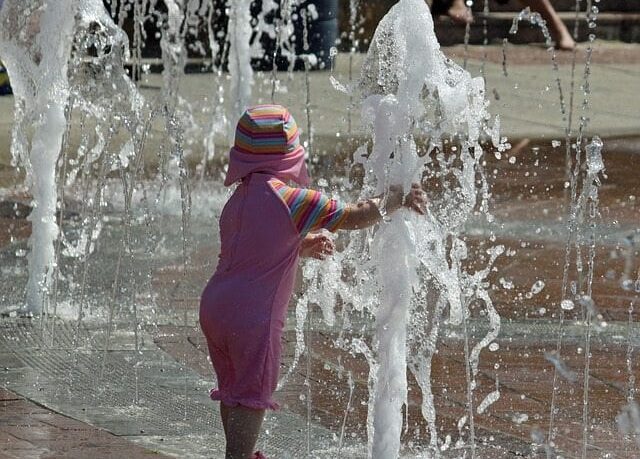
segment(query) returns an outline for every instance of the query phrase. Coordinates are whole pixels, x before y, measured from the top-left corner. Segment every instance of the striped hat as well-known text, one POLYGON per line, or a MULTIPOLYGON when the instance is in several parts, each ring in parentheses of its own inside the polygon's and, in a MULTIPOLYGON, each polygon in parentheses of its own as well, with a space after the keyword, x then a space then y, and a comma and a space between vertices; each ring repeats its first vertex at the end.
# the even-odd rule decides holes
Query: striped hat
POLYGON ((229 164, 224 183, 226 187, 254 173, 270 174, 279 178, 284 181, 290 180, 304 186, 308 185, 310 181, 305 163, 305 149, 300 143, 300 135, 296 122, 287 109, 279 105, 260 105, 248 109, 244 112, 237 124, 234 146, 230 149, 229 158, 229 164))
POLYGON ((286 108, 280 105, 270 105, 253 106, 245 111, 238 122, 236 129, 234 147, 238 152, 246 154, 273 155, 285 155, 292 154, 303 148, 300 144, 298 127, 294 119, 286 108))

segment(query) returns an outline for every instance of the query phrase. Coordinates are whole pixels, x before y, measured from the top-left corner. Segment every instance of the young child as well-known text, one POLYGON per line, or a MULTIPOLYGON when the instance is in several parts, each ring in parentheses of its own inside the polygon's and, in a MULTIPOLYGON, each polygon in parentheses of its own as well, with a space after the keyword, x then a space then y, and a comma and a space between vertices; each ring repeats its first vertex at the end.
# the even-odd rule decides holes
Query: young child
MULTIPOLYGON (((228 186, 240 182, 223 209, 220 219, 221 250, 216 271, 201 295, 200 323, 207 341, 211 360, 218 379, 218 388, 211 391, 211 399, 221 401, 220 409, 226 440, 226 459, 265 458, 260 452, 253 453, 266 409, 277 409, 278 405, 273 398, 279 375, 281 344, 287 309, 293 290, 298 257, 307 256, 323 259, 334 252, 332 239, 316 230, 358 229, 377 223, 381 217, 378 207, 381 198, 374 198, 348 206, 317 191, 289 186, 288 181, 306 187, 309 182, 297 125, 287 109, 278 105, 262 105, 248 109, 239 120, 224 185, 228 186)), ((418 185, 413 185, 409 194, 403 197, 398 187, 393 187, 386 201, 386 211, 391 212, 403 206, 424 214, 425 196, 418 185)))

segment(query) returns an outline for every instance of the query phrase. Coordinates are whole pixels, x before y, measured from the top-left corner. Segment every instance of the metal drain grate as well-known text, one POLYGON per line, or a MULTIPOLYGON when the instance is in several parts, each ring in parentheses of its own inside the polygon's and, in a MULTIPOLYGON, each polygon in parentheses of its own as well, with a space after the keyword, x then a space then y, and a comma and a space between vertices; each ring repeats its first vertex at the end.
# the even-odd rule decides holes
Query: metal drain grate
MULTIPOLYGON (((185 457, 216 457, 224 447, 224 437, 217 410, 208 397, 209 382, 190 370, 183 367, 170 356, 154 345, 152 339, 145 339, 145 347, 138 351, 129 349, 115 335, 110 352, 103 352, 100 345, 103 330, 85 325, 77 335, 74 325, 67 322, 57 324, 55 336, 51 337, 41 329, 37 320, 6 318, 0 322, 0 361, 5 369, 2 382, 5 387, 56 411, 102 428, 164 453, 185 457)), ((307 434, 306 420, 290 413, 279 412, 267 417, 261 448, 280 458, 307 456, 307 434)), ((331 432, 315 424, 312 428, 312 445, 332 445, 331 432)))

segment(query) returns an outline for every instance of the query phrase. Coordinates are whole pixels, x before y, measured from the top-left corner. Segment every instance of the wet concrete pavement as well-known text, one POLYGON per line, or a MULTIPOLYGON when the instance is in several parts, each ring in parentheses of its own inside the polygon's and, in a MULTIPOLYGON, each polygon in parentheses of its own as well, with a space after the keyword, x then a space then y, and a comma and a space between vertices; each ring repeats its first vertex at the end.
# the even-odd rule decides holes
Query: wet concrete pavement
MULTIPOLYGON (((466 236, 469 247, 480 252, 497 243, 515 250, 514 256, 500 258, 491 279, 493 300, 504 322, 498 350, 482 352, 474 406, 498 386, 502 397, 475 419, 478 445, 485 448, 483 457, 544 457, 543 451, 532 446, 532 436, 547 436, 553 380, 553 366, 544 355, 557 349, 560 330, 559 307, 565 249, 567 209, 565 195, 564 143, 554 149, 551 140, 563 140, 564 127, 553 89, 547 51, 534 47, 513 48, 508 55, 508 78, 502 73, 502 47, 488 47, 486 72, 494 109, 501 112, 506 133, 514 140, 531 139, 498 159, 489 155, 485 168, 492 184, 491 210, 498 223, 472 222, 466 236), (535 281, 544 279, 545 287, 539 294, 528 296, 535 281), (493 231, 496 241, 488 240, 493 231)), ((637 310, 628 311, 638 301, 637 293, 621 288, 622 274, 630 267, 634 280, 640 266, 638 247, 626 243, 639 227, 640 209, 637 171, 640 167, 640 96, 637 45, 611 45, 594 53, 592 112, 588 130, 605 138, 606 177, 600 190, 600 215, 597 221, 597 242, 593 298, 607 326, 593 333, 589 374, 589 415, 594 427, 589 430, 588 457, 636 458, 634 441, 619 434, 615 419, 633 392, 640 373, 635 357, 640 340, 637 310)), ((368 397, 366 361, 334 348, 337 331, 321 325, 319 311, 314 312, 316 331, 310 334, 312 358, 297 369, 279 396, 286 411, 306 420, 308 386, 311 394, 311 421, 339 436, 344 422, 346 438, 365 439, 368 397), (353 377, 353 393, 349 404, 348 373, 353 377)), ((144 457, 156 455, 107 432, 34 404, 7 391, 0 393, 0 438, 8 448, 0 451, 0 457, 88 457, 126 457, 108 455, 124 451, 144 457), (55 436, 56 441, 42 440, 43 436, 55 436), (24 426, 36 427, 27 435, 24 426)), ((206 381, 213 381, 204 343, 196 322, 199 293, 215 264, 215 246, 208 245, 191 257, 186 276, 181 260, 175 259, 154 270, 152 283, 158 306, 170 319, 150 329, 155 345, 206 381)), ((561 354, 574 380, 558 379, 556 444, 565 457, 580 457, 585 363, 585 327, 581 325, 582 307, 565 313, 561 354)), ((466 372, 463 345, 458 338, 442 338, 433 365, 433 385, 440 437, 469 438, 468 427, 457 428, 466 406, 466 372)), ((317 142, 326 146, 345 125, 344 104, 329 86, 326 73, 313 75, 317 142)), ((420 415, 421 396, 415 381, 411 380, 405 447, 424 444, 426 426, 420 415)), ((29 233, 28 221, 10 213, 0 215, 0 248, 24 239, 29 233)), ((207 86, 207 76, 187 76, 185 91, 192 99, 201 96, 207 86)), ((300 110, 301 78, 288 83, 290 92, 281 96, 300 110)), ((13 184, 17 181, 7 164, 6 152, 1 152, 0 184, 13 184)), ((290 322, 284 341, 286 352, 284 368, 291 363, 295 338, 290 322)), ((469 49, 470 68, 479 71, 484 50, 476 46, 469 49)), ((0 127, 5 136, 10 123, 8 99, 2 99, 0 127)), ((10 189, 2 192, 21 203, 27 198, 10 189)), ((464 48, 454 47, 446 51, 461 61, 464 48)), ((567 53, 559 56, 564 74, 568 71, 567 53)), ((346 74, 343 60, 337 76, 346 74)))
MULTIPOLYGON (((466 49, 459 45, 442 49, 446 54, 462 66, 467 58, 467 69, 475 76, 484 75, 491 114, 501 116, 501 134, 511 139, 531 138, 564 139, 568 118, 561 113, 560 94, 556 85, 559 79, 568 110, 572 92, 574 97, 574 116, 572 130, 576 133, 582 116, 586 119, 584 133, 590 136, 596 134, 604 138, 633 135, 640 133, 640 45, 597 41, 591 54, 583 44, 576 53, 560 52, 555 56, 559 70, 555 70, 550 53, 536 45, 509 45, 504 53, 502 46, 470 46, 466 49), (590 68, 586 73, 585 62, 590 55, 590 68), (571 91, 572 72, 576 83, 571 91), (584 83, 588 74, 588 88, 584 83)), ((351 136, 362 137, 359 110, 346 94, 336 90, 329 79, 330 71, 311 72, 309 80, 310 100, 315 146, 314 154, 322 157, 321 161, 343 160, 349 149, 344 143, 351 136)), ((189 74, 182 78, 178 92, 188 106, 195 121, 187 147, 187 156, 196 164, 203 155, 203 143, 198 136, 204 137, 211 125, 212 107, 216 103, 215 94, 219 83, 228 91, 230 82, 225 74, 220 82, 211 74, 189 74)), ((13 97, 0 97, 0 144, 8 147, 0 149, 0 186, 9 186, 21 178, 15 176, 9 153, 13 115, 13 97)), ((284 73, 279 75, 280 89, 276 94, 276 101, 287 106, 300 122, 305 137, 305 79, 298 72, 292 79, 284 73)), ((350 67, 356 77, 364 58, 364 54, 355 54, 352 60, 345 54, 339 54, 332 75, 341 83, 348 87, 350 67)), ((163 148, 165 125, 160 118, 153 126, 147 141, 146 168, 157 166, 157 152, 163 148)), ((252 103, 262 103, 271 101, 271 75, 257 73, 252 103)), ((158 96, 163 83, 160 74, 144 75, 140 83, 141 92, 152 103, 158 96)), ((228 147, 228 136, 224 132, 216 137, 216 152, 225 152, 228 147)), ((80 141, 79 124, 73 124, 69 138, 72 147, 80 141)), ((225 98, 227 109, 232 99, 225 98)))
MULTIPOLYGON (((513 154, 515 161, 490 159, 485 170, 493 172, 492 186, 495 241, 489 242, 487 236, 473 235, 487 230, 470 225, 466 242, 479 254, 491 245, 502 244, 516 252, 497 261, 497 272, 491 276, 492 299, 504 322, 496 351, 483 351, 474 403, 476 407, 488 393, 498 388, 502 397, 484 413, 476 415, 477 438, 496 448, 489 457, 536 456, 533 438, 546 438, 549 421, 554 369, 547 356, 558 349, 568 369, 570 382, 560 375, 557 383, 555 424, 558 428, 555 444, 564 457, 581 457, 586 328, 582 322, 584 311, 577 303, 573 310, 564 312, 564 323, 560 325, 560 300, 565 249, 567 211, 564 196, 564 154, 544 141, 532 142, 513 154), (541 292, 531 295, 531 287, 538 279, 546 283, 541 292)), ((632 439, 624 439, 619 433, 616 418, 634 392, 640 371, 635 354, 640 338, 638 311, 629 309, 638 301, 637 293, 621 288, 625 268, 635 278, 640 268, 640 247, 625 245, 626 238, 635 234, 640 217, 636 172, 640 157, 621 148, 621 152, 605 151, 606 177, 600 191, 600 216, 597 221, 597 242, 593 296, 600 315, 592 332, 589 378, 589 436, 587 457, 635 457, 636 447, 632 439)), ((368 367, 366 361, 336 348, 338 330, 320 326, 320 311, 315 311, 317 330, 311 337, 310 378, 306 373, 306 361, 301 364, 279 396, 286 408, 303 416, 307 413, 307 380, 311 381, 312 419, 335 432, 340 432, 344 421, 347 434, 365 440, 366 432, 368 367), (352 375, 354 384, 351 404, 347 373, 352 375)), ((433 362, 432 379, 440 435, 456 437, 460 434, 457 424, 466 409, 466 372, 463 343, 444 334, 433 362)), ((426 426, 420 414, 421 395, 416 382, 411 378, 406 444, 424 443, 426 426)), ((204 376, 210 372, 203 339, 196 330, 187 341, 198 353, 191 366, 204 376)), ((186 353, 183 345, 159 336, 157 344, 177 358, 186 353)), ((295 336, 291 329, 285 337, 285 347, 288 351, 283 370, 292 359, 295 336)), ((208 263, 188 275, 206 280, 208 263)), ((168 267, 158 279, 158 286, 172 276, 168 267)), ((193 308, 197 307, 197 297, 182 299, 193 308)), ((481 322, 480 308, 471 313, 481 322)), ((468 438, 469 432, 464 427, 462 436, 468 438)))
POLYGON ((125 458, 137 459, 144 458, 167 458, 168 456, 134 445, 129 441, 104 430, 79 421, 36 404, 10 391, 0 388, 0 458, 5 459, 46 459, 67 458, 84 459, 89 457, 118 459, 125 458))

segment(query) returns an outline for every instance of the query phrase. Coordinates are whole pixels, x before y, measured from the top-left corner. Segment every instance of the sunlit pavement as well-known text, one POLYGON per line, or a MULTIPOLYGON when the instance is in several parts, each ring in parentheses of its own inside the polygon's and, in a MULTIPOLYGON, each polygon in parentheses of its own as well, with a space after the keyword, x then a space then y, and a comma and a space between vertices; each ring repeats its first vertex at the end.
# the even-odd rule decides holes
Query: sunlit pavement
MULTIPOLYGON (((100 351, 105 331, 87 326, 82 343, 72 342, 76 332, 59 325, 55 347, 44 348, 50 329, 33 322, 3 317, 3 346, 0 350, 0 368, 5 368, 2 385, 15 392, 2 392, 0 420, 1 457, 60 457, 60 451, 71 457, 114 457, 132 441, 149 449, 129 445, 126 458, 162 452, 179 456, 190 447, 191 457, 218 457, 212 451, 221 444, 221 432, 214 405, 205 397, 213 378, 196 320, 199 291, 213 269, 217 249, 204 237, 207 228, 198 228, 198 253, 191 256, 186 276, 179 256, 168 256, 153 265, 152 281, 162 320, 140 332, 139 350, 132 349, 132 330, 117 332, 108 353, 100 351), (105 374, 112 386, 101 394, 91 392, 105 374), (67 359, 74 358, 85 366, 73 366, 67 359), (81 397, 70 389, 77 382, 81 397), (36 436, 55 435, 55 442, 36 436), (29 437, 23 426, 34 426, 29 437), (139 367, 140 373, 124 372, 139 367)), ((505 73, 501 46, 490 46, 484 70, 481 65, 485 49, 472 46, 468 51, 468 67, 474 74, 485 73, 491 113, 500 113, 504 135, 517 139, 530 138, 516 151, 506 152, 500 160, 489 157, 486 170, 493 185, 491 210, 497 223, 471 222, 467 230, 468 245, 481 250, 498 243, 516 250, 515 255, 499 259, 491 284, 496 285, 492 296, 504 323, 497 351, 483 350, 474 406, 498 386, 502 397, 482 414, 475 415, 478 448, 486 448, 484 457, 511 457, 530 454, 534 439, 547 437, 554 368, 544 355, 557 349, 560 333, 559 304, 565 249, 567 209, 565 197, 564 146, 553 148, 552 140, 564 141, 565 127, 549 52, 534 46, 508 47, 505 73), (527 296, 537 279, 546 284, 538 294, 527 296)), ((621 288, 620 279, 624 267, 625 239, 637 229, 640 216, 636 171, 640 169, 640 74, 638 45, 602 44, 594 52, 588 113, 582 111, 584 94, 576 89, 574 130, 583 114, 588 114, 587 136, 598 134, 605 140, 606 177, 601 188, 593 298, 602 317, 591 343, 588 413, 594 427, 588 431, 588 457, 635 457, 634 442, 619 435, 615 418, 625 404, 639 372, 634 358, 640 335, 637 324, 628 325, 629 307, 638 295, 621 288)), ((323 325, 316 310, 310 340, 312 358, 301 363, 279 395, 284 407, 282 418, 270 418, 271 432, 282 430, 277 425, 288 425, 295 439, 265 435, 275 449, 293 440, 298 451, 306 451, 308 439, 313 450, 338 441, 324 437, 330 433, 339 437, 344 423, 345 443, 366 439, 367 363, 335 349, 333 344, 337 331, 323 325), (306 436, 309 394, 312 435, 306 436), (348 373, 355 381, 350 403, 348 373)), ((561 355, 574 378, 572 382, 560 377, 556 397, 556 444, 566 457, 578 457, 581 451, 585 357, 585 327, 580 323, 581 307, 565 312, 561 355)), ((460 437, 457 425, 466 408, 465 358, 461 341, 454 331, 443 334, 433 365, 432 378, 441 439, 460 437)), ((345 96, 332 89, 326 71, 312 74, 311 89, 316 145, 329 153, 348 136, 345 96)), ((29 230, 23 215, 0 214, 0 242, 6 255, 22 249, 29 230)), ((419 447, 428 437, 420 413, 420 391, 412 380, 405 442, 409 456, 412 442, 419 447)), ((181 90, 190 101, 212 92, 207 74, 185 76, 181 90)), ((288 92, 278 96, 303 118, 303 77, 285 82, 288 92)), ((0 103, 0 137, 7 146, 12 116, 12 98, 1 98, 0 103)), ((9 186, 16 180, 10 169, 7 150, 0 151, 0 185, 9 186)), ((557 55, 566 98, 572 54, 557 55)), ((292 319, 287 333, 284 369, 290 364, 295 340, 292 319)), ((3 272, 13 283, 2 287, 4 292, 18 293, 25 276, 3 272)), ((345 83, 348 61, 339 59, 334 76, 345 83)), ((459 46, 445 50, 462 65, 465 51, 459 46)), ((152 74, 145 83, 147 94, 153 94, 160 80, 152 74)), ((583 80, 584 57, 578 60, 576 82, 583 80)), ((359 116, 352 110, 353 134, 358 135, 359 116)), ((266 98, 269 85, 257 85, 256 92, 266 98)), ((211 218, 210 237, 215 240, 215 218, 211 218)), ((478 315, 475 322, 480 331, 484 320, 478 315)), ((469 432, 463 429, 462 438, 468 440, 469 432)))
MULTIPOLYGON (((480 362, 480 375, 474 397, 476 407, 489 392, 499 388, 502 397, 484 413, 475 415, 478 440, 498 448, 490 454, 525 455, 532 451, 533 436, 547 438, 554 367, 544 356, 557 350, 561 330, 560 353, 571 374, 570 382, 560 376, 557 383, 555 423, 559 428, 555 443, 568 457, 580 456, 582 429, 586 328, 581 321, 583 312, 580 306, 564 313, 564 325, 560 329, 559 308, 566 238, 566 210, 564 206, 564 153, 560 154, 549 144, 533 143, 516 154, 516 162, 490 160, 486 170, 497 169, 493 189, 495 226, 469 225, 467 238, 470 246, 482 251, 493 244, 503 244, 516 252, 498 261, 496 273, 492 276, 493 298, 503 323, 498 349, 482 351, 480 362), (539 293, 531 295, 532 284, 541 279, 545 285, 539 293), (492 229, 497 240, 491 244, 487 237, 492 229)), ((592 331, 589 398, 589 418, 594 426, 589 432, 589 457, 632 457, 636 450, 633 441, 620 436, 615 419, 627 402, 633 379, 640 377, 640 370, 634 363, 634 350, 640 343, 640 326, 629 322, 629 306, 637 299, 637 293, 622 289, 621 278, 625 267, 626 239, 635 234, 640 217, 635 172, 640 163, 638 154, 624 150, 627 143, 611 143, 620 149, 605 155, 607 177, 600 192, 600 218, 596 229, 597 239, 593 298, 601 315, 592 331), (630 354, 632 358, 629 371, 626 362, 630 354)), ((344 421, 346 433, 365 439, 368 396, 367 385, 368 367, 364 358, 356 358, 335 348, 338 331, 322 325, 320 310, 315 312, 311 346, 313 357, 309 364, 313 420, 339 433, 344 421), (350 371, 355 384, 350 404, 348 377, 350 371), (345 422, 344 415, 348 405, 350 410, 345 422)), ((463 345, 459 332, 450 330, 441 341, 434 359, 432 376, 438 422, 442 438, 459 436, 457 425, 466 408, 466 372, 463 345)), ((170 328, 156 338, 157 344, 177 358, 192 357, 191 366, 205 376, 210 372, 203 340, 199 333, 189 333, 188 344, 200 352, 186 351, 179 330, 170 328)), ((307 414, 307 361, 303 360, 280 396, 289 409, 303 416, 307 414)), ((408 428, 404 443, 422 444, 425 440, 425 425, 420 413, 420 389, 412 379, 408 428)), ((295 344, 294 332, 290 331, 285 338, 289 359, 282 368, 288 368, 295 344)), ((200 254, 203 270, 194 270, 188 277, 200 275, 205 280, 207 263, 200 254)), ((475 310, 477 338, 483 330, 483 319, 475 310)), ((171 268, 167 267, 159 276, 158 285, 166 284, 171 268)), ((632 249, 634 270, 638 269, 638 246, 632 249)), ((184 298, 185 303, 197 308, 197 298, 184 298)), ((633 312, 632 319, 637 322, 637 312, 633 312)), ((181 270, 176 265, 174 278, 181 270)), ((213 249, 208 258, 215 259, 213 249)))
MULTIPOLYGON (((467 67, 473 76, 485 76, 490 113, 500 116, 502 135, 514 139, 563 139, 568 125, 567 114, 573 99, 572 133, 577 133, 582 117, 588 118, 582 132, 589 136, 596 134, 604 138, 637 134, 640 129, 640 48, 637 44, 597 41, 591 54, 588 88, 584 83, 587 48, 582 43, 574 56, 572 52, 557 52, 556 59, 559 71, 554 70, 551 53, 537 45, 509 45, 504 54, 502 46, 469 46, 466 52, 467 67), (567 112, 562 115, 558 79, 567 112), (575 85, 571 91, 572 68, 575 85), (586 95, 582 88, 590 89, 586 95)), ((315 146, 314 154, 335 157, 350 151, 344 140, 362 134, 357 94, 353 99, 331 86, 329 70, 310 73, 310 104, 315 146)), ((219 83, 212 73, 183 75, 179 89, 180 96, 189 104, 194 120, 204 128, 209 130, 211 113, 215 103, 215 94, 219 83)), ((306 138, 305 99, 305 79, 298 71, 292 78, 280 72, 276 101, 287 106, 300 122, 306 138)), ((13 97, 0 97, 0 145, 8 146, 0 150, 0 186, 11 185, 15 180, 9 152, 11 126, 13 121, 13 97)), ((350 85, 349 72, 350 66, 356 79, 363 60, 363 54, 355 54, 351 60, 347 54, 339 54, 332 74, 336 80, 346 87, 350 85)), ((271 102, 271 74, 257 74, 254 89, 254 103, 271 102)), ((142 92, 152 103, 160 94, 162 79, 158 74, 144 75, 139 83, 142 92)), ((162 136, 155 140, 153 132, 164 132, 164 123, 159 123, 153 130, 147 142, 147 156, 144 161, 150 166, 154 163, 162 136)), ((465 50, 462 45, 443 49, 445 53, 462 66, 465 61, 465 50)), ((202 156, 202 140, 193 138, 187 147, 196 164, 202 156)), ((223 134, 215 154, 225 151, 227 138, 223 134)), ((78 125, 74 124, 70 137, 72 146, 79 133, 78 125)), ((229 82, 225 75, 220 84, 228 90, 229 82)), ((207 132, 195 130, 198 135, 204 136, 207 132)), ((228 97, 224 104, 232 103, 228 97)))
POLYGON ((105 430, 55 412, 4 389, 0 389, 0 410, 2 414, 0 425, 0 457, 5 458, 79 458, 96 457, 105 458, 164 458, 168 456, 134 445, 124 437, 115 435, 105 430))

